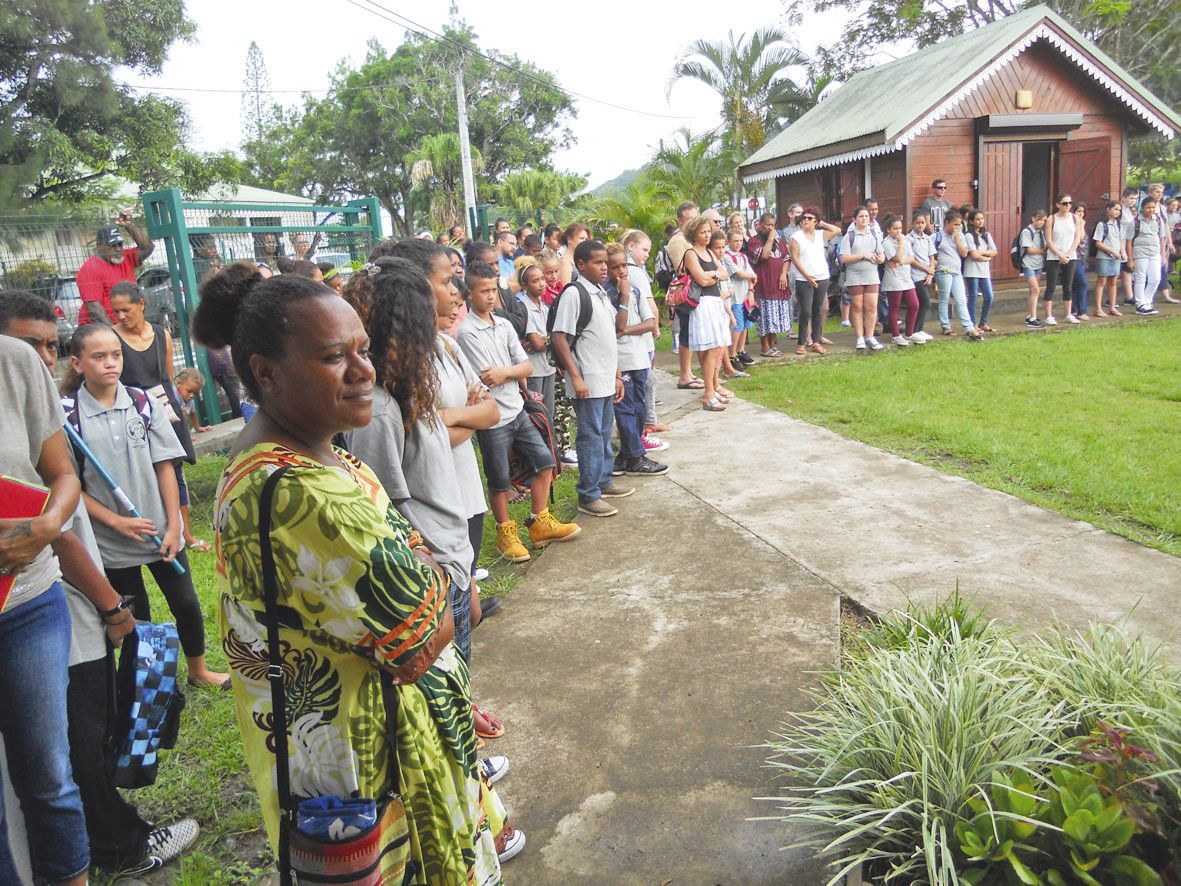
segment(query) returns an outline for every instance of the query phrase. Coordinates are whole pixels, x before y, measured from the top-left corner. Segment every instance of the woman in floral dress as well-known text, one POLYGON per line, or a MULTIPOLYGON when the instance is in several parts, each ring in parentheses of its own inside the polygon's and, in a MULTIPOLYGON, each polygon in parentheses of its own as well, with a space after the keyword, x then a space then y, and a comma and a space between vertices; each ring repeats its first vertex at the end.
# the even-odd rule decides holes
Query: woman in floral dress
POLYGON ((419 866, 416 882, 434 884, 501 884, 494 834, 506 828, 502 808, 477 772, 467 668, 451 643, 452 627, 446 580, 367 467, 331 444, 332 435, 369 422, 374 378, 364 328, 352 308, 324 286, 290 275, 265 281, 252 269, 233 266, 205 281, 194 327, 198 339, 211 348, 232 344, 239 377, 260 408, 235 443, 218 492, 216 521, 222 635, 230 664, 243 744, 272 845, 277 847, 279 815, 258 534, 260 492, 268 476, 283 465, 291 468, 275 489, 272 538, 278 580, 281 653, 286 691, 292 796, 382 797, 396 781, 406 807, 411 859, 419 866), (396 773, 390 772, 389 733, 381 686, 383 672, 392 675, 397 694, 396 773))

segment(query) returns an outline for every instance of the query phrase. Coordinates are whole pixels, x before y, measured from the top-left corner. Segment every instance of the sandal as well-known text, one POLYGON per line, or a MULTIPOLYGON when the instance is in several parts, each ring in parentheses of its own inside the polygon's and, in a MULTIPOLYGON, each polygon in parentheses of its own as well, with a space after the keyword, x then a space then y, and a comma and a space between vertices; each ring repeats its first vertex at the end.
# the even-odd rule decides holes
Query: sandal
POLYGON ((1109 309, 1109 314, 1113 316, 1118 316, 1116 317, 1122 316, 1122 312, 1114 305, 1109 309))
POLYGON ((494 739, 501 737, 505 734, 505 728, 502 721, 496 726, 493 721, 493 716, 488 715, 473 703, 472 708, 476 735, 481 738, 494 739), (481 720, 487 725, 481 726, 481 720))
POLYGON ((703 411, 719 412, 723 411, 727 408, 725 404, 719 401, 719 400, 716 396, 709 401, 703 403, 703 411))
POLYGON ((994 333, 995 329, 990 326, 986 324, 980 324, 977 328, 981 331, 990 333, 994 333))
POLYGON ((729 380, 747 378, 751 377, 750 374, 744 371, 738 371, 734 373, 724 377, 729 380))
POLYGON ((520 489, 514 486, 506 494, 507 503, 511 505, 520 503, 525 501, 528 497, 520 489))
POLYGON ((820 344, 814 342, 811 346, 811 350, 815 353, 819 355, 825 355, 827 352, 825 348, 820 344))
POLYGON ((819 343, 822 345, 832 345, 833 341, 824 336, 820 336, 819 343))
POLYGON ((798 356, 806 356, 807 352, 807 348, 803 345, 798 345, 794 352, 798 356))
POLYGON ((704 389, 705 385, 704 381, 699 378, 695 378, 689 382, 677 382, 677 389, 687 390, 685 389, 697 390, 704 389))
POLYGON ((186 544, 186 548, 193 553, 208 553, 212 548, 209 542, 203 539, 197 539, 191 544, 186 544))

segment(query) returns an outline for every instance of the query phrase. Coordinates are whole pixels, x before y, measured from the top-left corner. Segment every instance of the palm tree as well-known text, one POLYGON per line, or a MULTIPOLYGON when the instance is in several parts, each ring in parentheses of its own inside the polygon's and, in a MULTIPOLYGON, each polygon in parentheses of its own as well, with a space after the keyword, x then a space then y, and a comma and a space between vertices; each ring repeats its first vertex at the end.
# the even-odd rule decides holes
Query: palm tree
POLYGON ((722 100, 722 118, 736 150, 745 157, 762 147, 768 137, 784 125, 796 119, 815 103, 809 93, 790 79, 789 69, 806 64, 806 59, 791 38, 783 31, 770 27, 757 30, 747 43, 745 34, 728 33, 726 42, 712 42, 700 39, 690 44, 675 64, 667 90, 670 95, 674 84, 683 79, 697 80, 714 90, 722 100))
POLYGON ((695 138, 687 127, 677 131, 684 144, 675 143, 658 151, 645 171, 646 177, 656 191, 674 205, 684 200, 690 200, 702 206, 709 206, 725 198, 727 184, 732 180, 736 163, 721 150, 720 140, 715 133, 709 133, 695 138))
POLYGON ((507 175, 495 189, 497 204, 522 216, 529 216, 538 211, 553 210, 568 204, 574 194, 585 187, 586 179, 577 175, 545 169, 530 169, 507 175))
POLYGON ((674 218, 676 203, 644 174, 635 182, 596 201, 588 213, 589 220, 593 222, 596 228, 616 226, 622 230, 640 230, 648 234, 653 243, 653 254, 664 244, 663 228, 666 223, 674 218))
MULTIPOLYGON (((406 156, 405 161, 411 172, 412 187, 429 201, 429 218, 431 227, 437 230, 444 229, 463 218, 462 167, 458 133, 448 132, 424 137, 416 149, 406 156)), ((478 151, 472 148, 472 169, 478 173, 483 167, 483 160, 478 151)))

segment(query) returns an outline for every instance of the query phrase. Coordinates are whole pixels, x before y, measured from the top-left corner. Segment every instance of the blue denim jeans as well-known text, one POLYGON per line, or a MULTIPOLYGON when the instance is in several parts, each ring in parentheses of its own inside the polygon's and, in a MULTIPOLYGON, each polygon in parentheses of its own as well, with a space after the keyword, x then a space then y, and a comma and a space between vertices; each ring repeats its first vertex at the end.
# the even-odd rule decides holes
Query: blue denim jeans
MULTIPOLYGON (((71 638, 70 616, 60 583, 55 582, 47 592, 0 615, 0 727, 4 736, 10 777, 26 820, 32 867, 38 882, 57 883, 72 879, 88 869, 90 861, 86 827, 80 793, 72 778, 67 727, 68 656, 71 638)), ((5 824, 0 813, 0 835, 5 824)))
POLYGON ((614 414, 613 397, 575 398, 573 402, 577 423, 576 449, 579 471, 579 478, 576 488, 580 502, 589 502, 601 499, 601 489, 611 483, 614 464, 611 442, 614 414))
POLYGON ((968 312, 975 326, 977 321, 976 308, 976 300, 978 296, 983 296, 983 302, 979 318, 979 324, 987 325, 994 298, 991 278, 964 278, 968 312))
POLYGON ((1086 263, 1082 260, 1076 260, 1074 274, 1070 289, 1072 301, 1072 311, 1076 316, 1087 314, 1089 309, 1088 294, 1088 285, 1086 263))
POLYGON ((624 398, 614 406, 615 420, 619 431, 620 447, 620 455, 628 459, 640 458, 645 454, 642 437, 643 425, 646 411, 645 404, 645 393, 648 381, 649 369, 623 371, 624 398))
POLYGON ((969 313, 964 284, 964 279, 960 273, 945 271, 941 269, 935 274, 935 282, 937 286, 939 295, 938 309, 941 326, 945 329, 951 329, 951 323, 949 313, 949 299, 954 299, 957 313, 964 330, 973 329, 974 323, 969 313))

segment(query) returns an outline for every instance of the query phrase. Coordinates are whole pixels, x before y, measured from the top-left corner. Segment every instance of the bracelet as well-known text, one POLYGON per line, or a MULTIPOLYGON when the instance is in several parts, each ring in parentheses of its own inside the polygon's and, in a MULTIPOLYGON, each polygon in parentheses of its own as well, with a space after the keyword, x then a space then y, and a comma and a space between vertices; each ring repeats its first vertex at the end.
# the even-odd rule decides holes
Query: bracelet
POLYGON ((107 610, 98 610, 100 615, 104 620, 121 612, 129 609, 130 603, 126 597, 121 597, 119 604, 112 608, 107 610))

